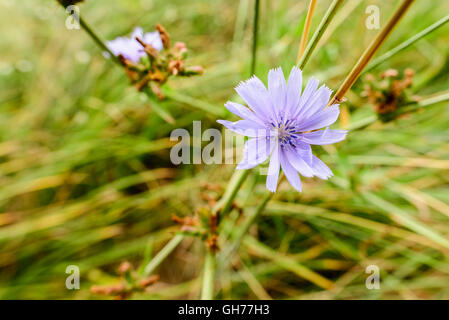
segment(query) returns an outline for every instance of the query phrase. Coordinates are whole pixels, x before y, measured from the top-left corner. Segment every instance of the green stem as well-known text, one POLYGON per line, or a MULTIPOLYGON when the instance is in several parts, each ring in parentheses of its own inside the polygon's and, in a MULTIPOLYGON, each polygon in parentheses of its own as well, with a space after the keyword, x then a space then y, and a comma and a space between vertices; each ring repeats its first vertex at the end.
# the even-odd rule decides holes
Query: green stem
POLYGON ((202 300, 213 300, 214 298, 214 289, 215 267, 215 254, 209 250, 207 250, 205 259, 204 268, 202 288, 201 297, 202 300))
MULTIPOLYGON (((449 101, 449 92, 445 92, 438 94, 427 97, 419 101, 411 103, 408 105, 401 106, 394 118, 402 114, 413 112, 422 108, 442 102, 449 101)), ((375 122, 380 118, 375 114, 358 121, 351 124, 348 129, 349 131, 353 131, 362 129, 371 124, 375 122)))
POLYGON ((224 117, 225 113, 222 108, 218 107, 218 106, 192 97, 181 93, 170 88, 166 86, 161 88, 164 95, 174 101, 187 105, 206 112, 211 115, 218 117, 224 117))
POLYGON ((449 14, 443 18, 439 20, 425 29, 387 52, 381 56, 373 60, 363 72, 363 74, 373 69, 392 57, 393 56, 409 47, 416 42, 439 28, 449 21, 449 14))
POLYGON ((231 210, 232 202, 243 183, 249 174, 250 170, 236 170, 232 176, 222 197, 217 203, 213 209, 213 213, 216 214, 219 210, 221 216, 225 215, 231 210))
POLYGON ((323 18, 320 23, 317 29, 313 35, 304 52, 302 55, 300 60, 297 65, 302 70, 309 59, 311 55, 331 21, 335 15, 338 9, 343 2, 343 0, 334 0, 329 7, 323 18))
POLYGON ((449 99, 449 92, 445 92, 443 93, 442 93, 428 97, 417 102, 417 106, 419 107, 423 107, 441 102, 448 101, 449 99))
POLYGON ((150 89, 147 86, 141 91, 145 93, 150 103, 152 110, 156 113, 163 119, 170 124, 174 124, 175 120, 171 114, 160 105, 160 101, 159 100, 156 96, 151 93, 150 89))
POLYGON ((251 70, 251 75, 255 75, 256 61, 257 52, 258 36, 258 30, 259 12, 260 0, 255 0, 254 16, 253 25, 253 38, 252 49, 251 70))
POLYGON ((445 92, 440 94, 434 95, 410 104, 401 108, 399 113, 398 114, 398 115, 411 112, 416 111, 424 107, 425 107, 442 102, 449 101, 449 92, 445 92))
MULTIPOLYGON (((233 175, 221 199, 217 203, 212 210, 213 215, 220 213, 221 218, 229 212, 232 207, 232 203, 240 188, 249 174, 249 170, 236 170, 233 175)), ((215 253, 211 252, 211 250, 207 250, 205 262, 201 298, 203 300, 212 300, 214 292, 215 260, 215 253)), ((256 0, 255 1, 253 28, 253 43, 252 48, 251 71, 251 76, 255 73, 257 50, 258 25, 259 15, 259 9, 260 1, 256 0)))
POLYGON ((264 210, 269 201, 271 200, 274 194, 270 192, 264 198, 254 212, 250 215, 239 229, 235 231, 236 235, 232 240, 232 244, 230 248, 222 253, 220 260, 220 271, 224 269, 230 261, 232 257, 239 248, 243 238, 249 230, 252 225, 264 210))
POLYGON ((145 268, 143 273, 145 277, 146 276, 147 276, 154 272, 154 271, 166 258, 181 242, 183 240, 184 236, 183 234, 178 234, 172 238, 164 247, 148 264, 145 268))
POLYGON ((120 61, 105 44, 104 42, 93 30, 81 16, 80 15, 79 20, 80 25, 85 31, 94 41, 101 49, 109 53, 110 57, 113 61, 121 66, 122 66, 121 62, 120 61))

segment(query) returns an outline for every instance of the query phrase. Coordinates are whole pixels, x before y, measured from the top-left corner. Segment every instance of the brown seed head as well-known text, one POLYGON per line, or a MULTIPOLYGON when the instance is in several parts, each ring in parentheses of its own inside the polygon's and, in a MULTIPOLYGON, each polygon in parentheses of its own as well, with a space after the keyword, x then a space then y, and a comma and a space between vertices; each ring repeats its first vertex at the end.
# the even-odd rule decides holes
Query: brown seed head
POLYGON ((170 39, 169 35, 165 29, 160 24, 156 24, 156 28, 159 33, 163 44, 166 49, 170 48, 170 39))

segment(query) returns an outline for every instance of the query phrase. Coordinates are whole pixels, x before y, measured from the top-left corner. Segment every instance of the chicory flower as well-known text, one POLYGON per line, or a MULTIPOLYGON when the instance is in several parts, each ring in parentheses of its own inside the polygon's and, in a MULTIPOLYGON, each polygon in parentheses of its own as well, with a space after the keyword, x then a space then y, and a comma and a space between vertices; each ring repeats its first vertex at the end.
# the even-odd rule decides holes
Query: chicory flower
POLYGON ((107 41, 106 44, 107 46, 112 52, 115 56, 122 55, 126 59, 131 61, 135 63, 138 63, 142 57, 146 55, 144 49, 140 43, 135 39, 138 38, 158 51, 161 51, 163 48, 163 44, 160 35, 158 31, 148 33, 144 33, 142 27, 136 27, 133 32, 130 38, 126 37, 119 37, 111 41, 107 41))
POLYGON ((270 70, 268 77, 268 90, 260 79, 255 76, 237 86, 236 91, 249 107, 233 102, 228 102, 224 105, 228 110, 243 119, 235 122, 221 120, 217 121, 233 132, 249 137, 245 144, 243 160, 238 164, 237 169, 249 169, 262 163, 270 157, 266 186, 271 192, 275 192, 281 168, 290 184, 298 191, 302 190, 301 182, 298 172, 303 176, 308 177, 316 176, 322 179, 327 179, 333 175, 331 171, 322 161, 312 154, 311 145, 323 145, 336 143, 346 138, 347 130, 332 130, 327 128, 339 118, 339 105, 332 105, 327 107, 332 91, 324 85, 318 88, 319 81, 311 77, 302 93, 302 71, 293 66, 287 84, 281 68, 270 70))

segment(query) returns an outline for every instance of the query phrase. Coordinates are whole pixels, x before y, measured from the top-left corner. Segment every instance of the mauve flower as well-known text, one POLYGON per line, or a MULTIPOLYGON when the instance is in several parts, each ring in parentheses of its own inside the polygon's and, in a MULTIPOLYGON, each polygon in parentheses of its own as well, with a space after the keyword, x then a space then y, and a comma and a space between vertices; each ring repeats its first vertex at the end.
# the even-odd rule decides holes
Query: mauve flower
POLYGON ((268 77, 268 91, 260 79, 255 76, 237 86, 236 91, 250 108, 234 102, 226 102, 225 107, 230 111, 243 119, 235 122, 223 120, 217 121, 232 131, 249 137, 244 146, 244 157, 236 169, 248 169, 262 163, 270 157, 266 187, 272 192, 276 191, 279 174, 281 167, 290 184, 297 190, 301 192, 301 183, 298 171, 302 176, 309 177, 316 176, 322 179, 327 179, 333 175, 331 171, 322 161, 312 154, 311 145, 323 145, 335 143, 344 140, 348 131, 342 130, 332 130, 327 128, 336 121, 339 115, 339 105, 334 105, 327 107, 332 91, 324 85, 318 88, 318 80, 311 78, 302 93, 302 71, 293 66, 287 84, 281 68, 270 70, 268 77))
POLYGON ((106 42, 107 47, 111 50, 113 54, 117 56, 121 54, 127 59, 135 63, 138 63, 141 57, 145 56, 146 54, 142 46, 136 39, 136 36, 145 42, 145 43, 150 45, 158 51, 163 50, 163 45, 158 31, 143 34, 143 29, 140 27, 136 27, 133 32, 130 38, 126 37, 119 37, 111 41, 106 42))

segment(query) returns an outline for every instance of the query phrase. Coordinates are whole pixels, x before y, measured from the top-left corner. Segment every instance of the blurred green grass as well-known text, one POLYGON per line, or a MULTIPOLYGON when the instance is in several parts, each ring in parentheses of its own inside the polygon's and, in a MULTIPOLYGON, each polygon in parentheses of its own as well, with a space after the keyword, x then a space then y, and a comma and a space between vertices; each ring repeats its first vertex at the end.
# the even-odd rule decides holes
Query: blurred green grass
MULTIPOLYGON (((76 299, 103 298, 90 293, 90 285, 116 282, 116 268, 123 260, 130 260, 137 268, 171 238, 176 228, 171 219, 172 214, 187 216, 208 202, 204 198, 204 182, 212 182, 223 188, 235 168, 230 165, 200 165, 172 166, 169 157, 171 129, 182 127, 192 130, 192 120, 202 120, 202 128, 217 127, 216 116, 208 114, 188 99, 168 100, 160 104, 177 120, 171 125, 162 120, 129 84, 123 71, 107 60, 82 30, 66 30, 64 11, 53 1, 4 1, 0 2, 0 260, 0 298, 5 299, 76 299), (81 291, 65 289, 66 265, 79 265, 81 272, 81 291)), ((314 148, 336 174, 329 182, 303 178, 304 190, 300 195, 285 184, 245 239, 238 253, 218 276, 218 299, 270 298, 281 299, 398 299, 423 298, 448 299, 449 241, 449 150, 448 103, 441 103, 387 124, 377 123, 349 134, 348 139, 337 146, 314 148), (365 266, 376 264, 381 268, 381 290, 367 290, 365 286, 365 266), (332 289, 322 289, 332 283, 332 289)), ((237 99, 232 87, 249 76, 252 1, 199 0, 195 1, 132 1, 118 0, 102 3, 87 0, 80 12, 105 39, 128 33, 138 24, 150 31, 156 22, 163 24, 174 39, 186 42, 189 48, 189 63, 204 65, 204 76, 170 81, 170 85, 177 92, 223 109, 224 101, 237 99)), ((377 31, 365 29, 365 8, 372 3, 380 7, 382 26, 398 4, 391 1, 362 1, 348 0, 339 12, 304 71, 306 78, 313 75, 335 90, 377 31)), ((281 65, 286 73, 295 62, 308 1, 262 1, 260 39, 257 75, 264 79, 271 67, 281 65)), ((413 68, 416 72, 413 91, 423 96, 447 90, 449 26, 445 26, 374 70, 413 68)), ((204 250, 199 240, 189 238, 159 267, 160 282, 132 298, 158 299, 198 298, 204 250)), ((449 4, 442 0, 430 2, 416 2, 381 50, 380 55, 449 13, 449 4)), ((243 218, 235 209, 223 225, 221 245, 232 243, 232 228, 254 210, 264 195, 264 177, 254 170, 235 201, 244 208, 243 218)), ((346 121, 353 122, 373 114, 372 108, 359 94, 363 87, 359 81, 348 96, 346 121)), ((330 1, 319 1, 312 25, 313 32, 330 1)))

